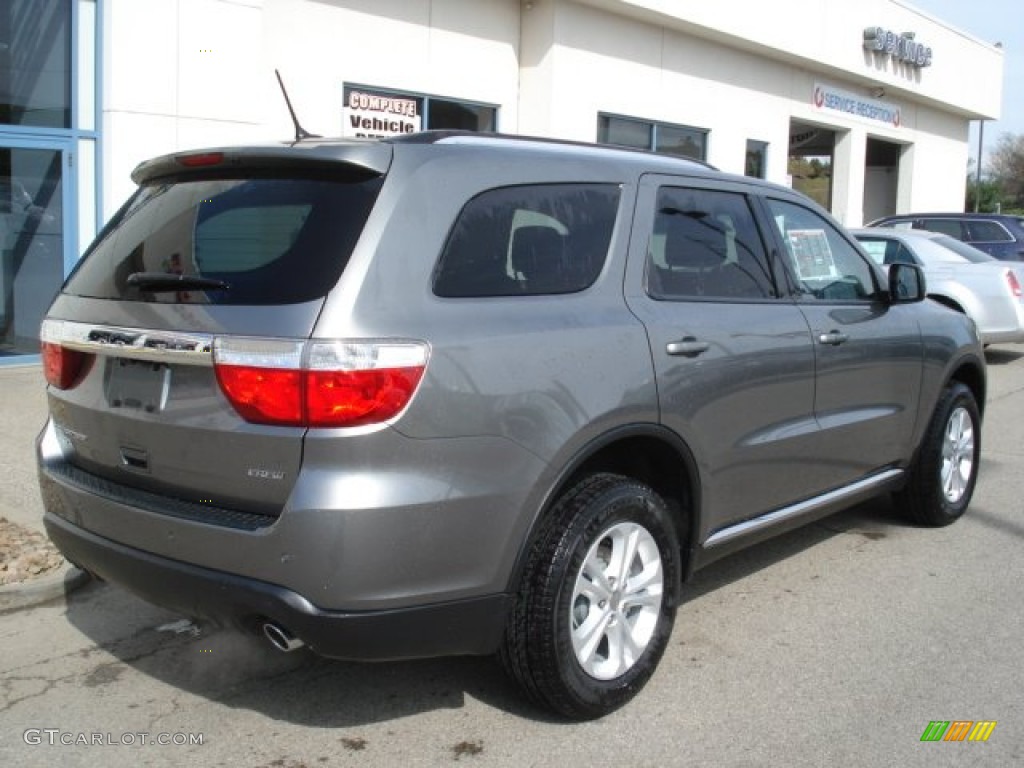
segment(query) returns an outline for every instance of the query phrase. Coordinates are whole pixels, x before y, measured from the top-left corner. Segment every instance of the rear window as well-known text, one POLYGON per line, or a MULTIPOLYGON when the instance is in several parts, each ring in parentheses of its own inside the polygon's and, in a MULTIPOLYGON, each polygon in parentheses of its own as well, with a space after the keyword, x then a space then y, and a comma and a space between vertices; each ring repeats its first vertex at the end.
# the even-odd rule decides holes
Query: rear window
POLYGON ((961 257, 972 263, 980 263, 994 261, 998 260, 990 255, 956 239, 946 236, 935 237, 934 242, 937 243, 954 252, 961 257))
POLYGON ((617 184, 551 184, 547 185, 504 187, 488 191, 469 201, 460 213, 440 259, 434 282, 434 291, 437 296, 454 298, 562 294, 580 291, 591 285, 600 273, 607 255, 615 222, 620 190, 617 184))
POLYGON ((143 186, 100 235, 65 286, 65 292, 76 296, 146 302, 261 305, 298 303, 324 297, 342 273, 377 196, 382 181, 361 176, 351 181, 304 178, 226 178, 161 181, 143 186), (220 281, 227 287, 214 289, 185 284, 179 288, 129 285, 129 276, 137 273, 174 275, 220 281))
POLYGON ((1000 222, 985 220, 970 220, 968 224, 970 242, 1013 242, 1013 237, 1000 222))

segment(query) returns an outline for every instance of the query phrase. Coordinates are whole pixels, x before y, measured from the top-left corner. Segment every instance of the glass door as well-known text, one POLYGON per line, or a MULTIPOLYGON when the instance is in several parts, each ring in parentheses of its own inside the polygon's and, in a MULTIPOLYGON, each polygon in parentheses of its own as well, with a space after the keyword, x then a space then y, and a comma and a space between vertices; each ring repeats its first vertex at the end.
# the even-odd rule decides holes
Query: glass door
POLYGON ((68 186, 65 182, 66 148, 58 143, 49 146, 36 142, 22 146, 0 145, 0 358, 14 355, 39 354, 39 327, 46 310, 62 284, 65 274, 65 242, 68 186))

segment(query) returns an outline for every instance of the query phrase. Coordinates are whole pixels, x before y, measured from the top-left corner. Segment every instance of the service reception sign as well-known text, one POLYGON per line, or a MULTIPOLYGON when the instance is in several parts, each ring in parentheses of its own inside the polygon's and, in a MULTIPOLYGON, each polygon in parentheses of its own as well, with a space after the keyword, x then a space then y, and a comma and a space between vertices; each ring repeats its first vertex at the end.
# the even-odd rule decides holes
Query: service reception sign
POLYGON ((902 121, 899 106, 889 103, 868 98, 824 84, 818 83, 814 86, 813 103, 818 110, 837 112, 867 121, 884 123, 899 129, 902 121))
POLYGON ((342 135, 348 137, 383 138, 421 131, 423 98, 391 93, 384 93, 354 86, 346 86, 344 92, 343 122, 342 135))

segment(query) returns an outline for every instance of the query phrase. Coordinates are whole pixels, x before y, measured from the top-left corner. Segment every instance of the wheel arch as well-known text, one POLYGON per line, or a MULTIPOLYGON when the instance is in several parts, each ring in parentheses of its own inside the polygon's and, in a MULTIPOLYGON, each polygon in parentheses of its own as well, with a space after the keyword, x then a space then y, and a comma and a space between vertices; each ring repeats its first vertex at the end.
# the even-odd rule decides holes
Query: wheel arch
POLYGON ((949 383, 956 382, 962 383, 969 388, 974 396, 980 415, 984 416, 987 383, 984 364, 972 357, 962 361, 951 373, 949 377, 949 383))
POLYGON ((969 314, 962 302, 955 298, 943 293, 934 293, 928 292, 928 298, 953 310, 965 314, 969 314))
POLYGON ((695 457, 683 440, 665 427, 655 424, 638 424, 617 428, 591 441, 574 456, 556 477, 520 546, 509 579, 509 590, 516 591, 529 553, 549 511, 562 494, 587 475, 604 472, 623 475, 647 484, 665 500, 671 510, 680 543, 681 579, 685 582, 692 573, 700 510, 700 478, 695 457))

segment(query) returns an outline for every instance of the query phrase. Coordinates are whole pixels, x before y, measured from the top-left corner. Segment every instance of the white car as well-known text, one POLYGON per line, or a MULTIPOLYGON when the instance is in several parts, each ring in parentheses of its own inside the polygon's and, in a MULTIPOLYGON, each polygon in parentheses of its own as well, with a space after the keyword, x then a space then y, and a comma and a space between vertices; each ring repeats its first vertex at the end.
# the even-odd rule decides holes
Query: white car
POLYGON ((850 230, 876 263, 886 265, 897 262, 913 263, 921 266, 925 273, 929 297, 969 316, 975 323, 984 344, 1024 342, 1024 266, 996 259, 981 251, 947 235, 921 230, 900 230, 880 228, 850 230))

